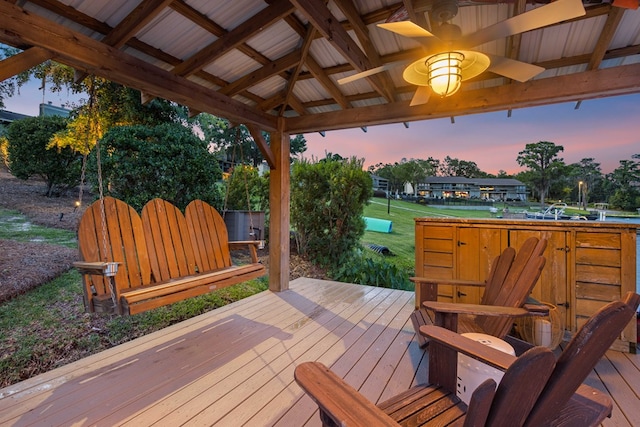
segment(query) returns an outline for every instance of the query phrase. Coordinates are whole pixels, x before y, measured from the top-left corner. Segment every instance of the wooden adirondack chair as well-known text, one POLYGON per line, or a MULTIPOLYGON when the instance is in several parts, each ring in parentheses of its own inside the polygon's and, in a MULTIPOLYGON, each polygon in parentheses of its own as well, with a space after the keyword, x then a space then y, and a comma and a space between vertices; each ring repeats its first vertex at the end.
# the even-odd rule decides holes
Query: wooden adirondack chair
MULTIPOLYGON (((546 261, 543 255, 547 245, 547 240, 531 237, 522 244, 517 253, 514 248, 508 247, 494 261, 490 270, 489 276, 485 282, 477 282, 462 280, 446 280, 417 277, 412 278, 416 286, 416 311, 410 316, 416 332, 424 325, 435 324, 460 333, 471 332, 479 332, 502 338, 510 332, 515 317, 533 314, 545 314, 548 310, 547 306, 525 304, 542 271, 546 261), (480 305, 436 302, 440 285, 465 286, 481 286, 485 287, 480 305)), ((419 345, 424 346, 427 342, 423 335, 417 334, 419 345)))
POLYGON ((640 300, 640 295, 629 293, 624 300, 608 304, 591 317, 574 337, 557 360, 548 349, 534 346, 518 357, 511 356, 446 329, 431 325, 423 326, 420 331, 429 338, 429 384, 415 387, 376 406, 323 365, 316 362, 304 362, 296 368, 295 379, 319 406, 323 426, 406 426, 410 425, 503 426, 596 426, 612 413, 612 404, 608 396, 582 383, 592 369, 635 314, 640 300), (468 407, 455 396, 457 377, 457 352, 465 354, 499 369, 505 370, 505 374, 494 394, 495 381, 488 379, 474 391, 468 407))

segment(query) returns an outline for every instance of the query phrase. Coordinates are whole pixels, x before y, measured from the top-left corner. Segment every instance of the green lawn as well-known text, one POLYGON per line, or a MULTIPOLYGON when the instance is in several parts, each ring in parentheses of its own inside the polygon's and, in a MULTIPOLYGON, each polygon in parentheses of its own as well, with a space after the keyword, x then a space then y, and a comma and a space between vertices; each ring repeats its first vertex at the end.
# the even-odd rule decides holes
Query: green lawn
POLYGON ((415 240, 414 229, 415 231, 414 218, 419 217, 479 218, 487 218, 491 216, 488 210, 441 209, 398 200, 391 200, 389 207, 386 199, 374 198, 364 210, 364 217, 392 220, 392 233, 385 233, 366 231, 361 240, 363 244, 373 244, 385 246, 405 263, 414 263, 415 240))

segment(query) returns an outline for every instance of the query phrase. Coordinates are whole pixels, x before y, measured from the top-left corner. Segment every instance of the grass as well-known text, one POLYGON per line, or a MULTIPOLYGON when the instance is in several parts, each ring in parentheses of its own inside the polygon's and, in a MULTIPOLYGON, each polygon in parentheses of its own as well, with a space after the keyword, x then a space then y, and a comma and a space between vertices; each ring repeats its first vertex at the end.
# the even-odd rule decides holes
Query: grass
POLYGON ((365 207, 364 216, 392 221, 392 233, 385 233, 366 231, 361 240, 363 244, 373 244, 385 246, 395 255, 402 264, 414 263, 415 243, 415 225, 414 218, 419 217, 479 218, 489 218, 491 213, 487 210, 442 209, 399 200, 390 200, 390 207, 385 199, 372 199, 371 203, 365 207))
POLYGON ((26 242, 42 242, 60 245, 76 249, 77 245, 76 233, 66 230, 49 228, 33 224, 27 220, 25 216, 16 211, 0 209, 0 223, 2 226, 0 229, 0 239, 12 240, 26 242))

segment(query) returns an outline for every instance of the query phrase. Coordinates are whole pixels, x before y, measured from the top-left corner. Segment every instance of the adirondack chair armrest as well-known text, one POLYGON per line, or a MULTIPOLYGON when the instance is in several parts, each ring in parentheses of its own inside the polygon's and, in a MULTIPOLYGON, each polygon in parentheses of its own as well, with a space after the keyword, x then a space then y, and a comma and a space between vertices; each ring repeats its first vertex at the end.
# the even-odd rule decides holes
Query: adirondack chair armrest
POLYGON ((442 327, 433 325, 425 325, 420 327, 420 333, 431 341, 436 342, 459 353, 461 353, 487 364, 499 370, 506 371, 517 358, 500 350, 495 349, 477 341, 466 337, 442 327))
POLYGON ((304 362, 297 366, 294 373, 294 378, 300 386, 318 405, 320 409, 320 415, 325 425, 332 425, 327 421, 331 420, 335 426, 347 425, 357 427, 386 426, 399 426, 395 421, 324 365, 318 362, 304 362))
POLYGON ((522 307, 528 311, 530 315, 545 316, 549 315, 549 306, 548 306, 544 304, 537 304, 525 303, 522 307))
POLYGON ((248 249, 251 255, 252 263, 258 263, 259 261, 257 254, 257 249, 261 242, 254 240, 250 240, 248 241, 233 241, 229 242, 229 248, 231 251, 236 250, 248 249))
POLYGON ((474 304, 452 303, 432 301, 423 301, 423 307, 436 313, 453 314, 464 314, 480 316, 505 317, 522 317, 532 314, 525 308, 515 307, 493 306, 474 304))

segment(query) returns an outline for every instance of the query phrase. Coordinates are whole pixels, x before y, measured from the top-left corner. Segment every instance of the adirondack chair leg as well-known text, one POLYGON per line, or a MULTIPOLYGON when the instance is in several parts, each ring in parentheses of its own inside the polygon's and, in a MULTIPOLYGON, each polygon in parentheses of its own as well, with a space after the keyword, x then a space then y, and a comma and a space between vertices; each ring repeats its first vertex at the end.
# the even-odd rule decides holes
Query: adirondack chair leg
POLYGON ((416 338, 420 348, 424 348, 428 345, 428 341, 426 337, 419 333, 420 327, 427 325, 432 325, 434 324, 428 313, 426 309, 418 309, 413 312, 410 317, 413 326, 416 333, 416 338))

